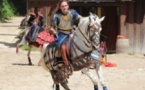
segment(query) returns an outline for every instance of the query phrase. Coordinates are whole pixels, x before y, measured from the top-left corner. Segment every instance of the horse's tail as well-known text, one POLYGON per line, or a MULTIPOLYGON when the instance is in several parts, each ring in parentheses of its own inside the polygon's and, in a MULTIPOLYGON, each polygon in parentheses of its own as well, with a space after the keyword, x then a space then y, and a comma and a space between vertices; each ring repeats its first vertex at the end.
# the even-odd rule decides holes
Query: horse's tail
POLYGON ((48 60, 48 55, 49 57, 48 53, 48 50, 47 45, 48 47, 49 43, 45 44, 44 44, 42 49, 41 52, 41 57, 39 62, 38 65, 43 67, 46 71, 50 71, 51 69, 49 65, 49 63, 47 66, 46 60, 48 60))

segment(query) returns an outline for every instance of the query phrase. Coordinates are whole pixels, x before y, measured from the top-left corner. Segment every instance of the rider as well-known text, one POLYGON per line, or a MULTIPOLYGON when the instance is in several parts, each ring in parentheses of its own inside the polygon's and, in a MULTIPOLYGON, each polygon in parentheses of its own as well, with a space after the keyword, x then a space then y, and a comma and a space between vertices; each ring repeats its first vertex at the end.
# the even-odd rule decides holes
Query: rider
POLYGON ((34 13, 30 13, 30 17, 28 21, 28 25, 31 26, 34 24, 36 24, 40 26, 43 26, 43 15, 39 12, 39 8, 37 7, 34 8, 34 13))
POLYGON ((41 31, 44 30, 43 27, 43 20, 44 18, 42 14, 38 12, 40 11, 39 10, 38 7, 35 7, 34 9, 34 13, 30 13, 30 17, 28 21, 28 26, 31 27, 31 28, 26 37, 27 40, 31 42, 34 42, 36 39, 37 34, 41 31))
MULTIPOLYGON (((79 20, 80 16, 81 17, 75 10, 69 9, 69 2, 66 0, 60 0, 59 5, 58 3, 59 7, 59 10, 54 14, 52 22, 52 27, 54 28, 51 28, 51 30, 56 32, 53 32, 57 34, 56 35, 57 38, 55 42, 57 47, 60 47, 63 40, 70 34, 72 29, 73 29, 74 23, 75 21, 79 20)), ((63 59, 61 58, 59 50, 57 50, 57 56, 56 54, 57 60, 58 63, 60 59, 61 60, 63 59)), ((69 61, 63 61, 63 62, 67 67, 68 65, 68 63, 64 63, 69 61)))

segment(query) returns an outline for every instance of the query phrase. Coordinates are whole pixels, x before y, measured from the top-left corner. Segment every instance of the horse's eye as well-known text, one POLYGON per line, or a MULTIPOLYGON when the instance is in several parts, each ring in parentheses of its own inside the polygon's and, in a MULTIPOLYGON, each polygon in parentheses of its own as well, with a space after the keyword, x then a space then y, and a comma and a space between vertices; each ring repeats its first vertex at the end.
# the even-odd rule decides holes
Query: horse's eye
POLYGON ((95 20, 96 20, 96 18, 92 18, 95 20))

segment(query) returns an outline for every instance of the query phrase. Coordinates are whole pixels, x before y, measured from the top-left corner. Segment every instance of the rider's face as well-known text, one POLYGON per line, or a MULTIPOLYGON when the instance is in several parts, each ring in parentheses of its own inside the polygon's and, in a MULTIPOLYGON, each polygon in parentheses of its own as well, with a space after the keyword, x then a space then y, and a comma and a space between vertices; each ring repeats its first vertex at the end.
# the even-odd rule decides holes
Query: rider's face
POLYGON ((63 2, 60 4, 60 8, 63 14, 67 14, 68 12, 69 6, 67 2, 63 2))

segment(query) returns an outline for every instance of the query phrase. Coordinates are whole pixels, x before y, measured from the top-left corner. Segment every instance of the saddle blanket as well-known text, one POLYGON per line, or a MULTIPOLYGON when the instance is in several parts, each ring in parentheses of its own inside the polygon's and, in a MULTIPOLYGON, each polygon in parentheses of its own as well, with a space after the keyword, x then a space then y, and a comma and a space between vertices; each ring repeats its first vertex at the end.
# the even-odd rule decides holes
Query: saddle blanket
POLYGON ((37 34, 36 40, 33 42, 28 44, 33 45, 37 47, 41 50, 43 46, 43 44, 49 43, 55 40, 55 39, 54 35, 50 33, 49 29, 46 29, 37 34))

